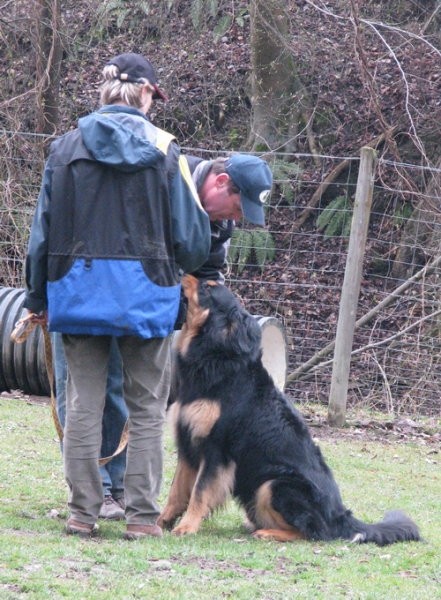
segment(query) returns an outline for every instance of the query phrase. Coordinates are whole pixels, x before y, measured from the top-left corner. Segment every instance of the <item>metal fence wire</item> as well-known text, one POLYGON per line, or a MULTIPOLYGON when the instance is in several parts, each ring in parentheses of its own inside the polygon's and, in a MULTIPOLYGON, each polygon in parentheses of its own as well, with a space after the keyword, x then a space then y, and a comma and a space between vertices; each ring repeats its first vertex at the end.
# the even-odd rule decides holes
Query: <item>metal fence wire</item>
MULTIPOLYGON (((245 222, 238 223, 230 247, 226 283, 235 291, 251 314, 276 317, 283 324, 287 338, 288 360, 286 392, 296 402, 328 404, 341 294, 347 260, 348 244, 357 186, 360 157, 338 157, 275 153, 265 156, 273 171, 275 185, 266 211, 267 227, 264 231, 249 228, 245 222)), ((378 158, 373 173, 373 195, 355 321, 347 394, 348 405, 386 411, 392 415, 439 415, 441 391, 441 206, 440 195, 441 173, 440 169, 393 162, 378 158)), ((22 287, 27 239, 41 180, 46 142, 42 136, 3 131, 0 135, 0 286, 22 287)), ((212 159, 214 153, 198 148, 183 148, 184 152, 212 159)))

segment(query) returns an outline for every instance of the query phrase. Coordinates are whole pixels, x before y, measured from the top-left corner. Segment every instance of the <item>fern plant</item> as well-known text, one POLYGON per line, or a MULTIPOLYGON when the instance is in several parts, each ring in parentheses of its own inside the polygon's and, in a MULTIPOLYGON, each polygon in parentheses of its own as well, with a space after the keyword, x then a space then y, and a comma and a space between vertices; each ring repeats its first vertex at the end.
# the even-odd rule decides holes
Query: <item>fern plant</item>
POLYGON ((271 163, 271 168, 275 182, 279 187, 282 197, 290 204, 294 203, 296 186, 292 184, 297 180, 303 171, 301 167, 296 163, 286 161, 276 158, 271 163))
POLYGON ((213 35, 216 42, 230 29, 234 22, 239 27, 244 27, 246 19, 249 18, 249 13, 248 8, 239 9, 234 17, 230 14, 223 14, 219 15, 221 8, 218 0, 192 0, 190 11, 193 26, 196 30, 200 30, 207 23, 208 19, 215 19, 215 25, 213 29, 213 35))
POLYGON ((352 218, 352 207, 349 200, 346 196, 338 196, 330 202, 328 206, 321 212, 316 221, 316 225, 318 230, 323 232, 326 238, 337 236, 341 236, 345 237, 349 236, 352 218))
POLYGON ((276 253, 274 239, 270 232, 262 230, 257 230, 235 229, 230 242, 228 253, 228 260, 230 264, 236 266, 238 274, 242 273, 247 264, 250 264, 254 260, 258 267, 263 268, 265 264, 273 260, 276 253))
POLYGON ((393 215, 393 222, 395 226, 400 227, 404 225, 406 221, 410 218, 414 210, 412 204, 404 202, 403 204, 399 204, 395 209, 393 215))
POLYGON ((191 6, 190 12, 193 25, 196 30, 200 28, 203 22, 204 18, 209 17, 216 17, 218 10, 218 0, 193 0, 191 6))
POLYGON ((98 26, 97 27, 100 34, 102 35, 105 30, 109 27, 111 23, 114 23, 117 29, 121 29, 125 22, 130 16, 133 20, 138 19, 142 19, 150 15, 151 10, 150 3, 146 0, 142 0, 135 3, 127 0, 110 0, 99 4, 96 14, 98 26))

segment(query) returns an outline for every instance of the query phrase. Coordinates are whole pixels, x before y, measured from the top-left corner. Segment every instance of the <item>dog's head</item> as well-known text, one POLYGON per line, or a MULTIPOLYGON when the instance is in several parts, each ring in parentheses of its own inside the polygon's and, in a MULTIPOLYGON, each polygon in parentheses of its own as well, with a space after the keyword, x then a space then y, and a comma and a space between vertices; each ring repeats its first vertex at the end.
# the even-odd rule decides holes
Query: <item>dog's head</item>
POLYGON ((190 275, 185 275, 182 282, 184 293, 188 301, 187 317, 178 344, 178 351, 184 357, 192 345, 197 344, 211 354, 215 354, 220 358, 236 360, 240 358, 249 362, 255 361, 260 355, 261 330, 258 324, 254 318, 242 307, 237 299, 229 289, 223 285, 213 281, 199 280, 190 275))

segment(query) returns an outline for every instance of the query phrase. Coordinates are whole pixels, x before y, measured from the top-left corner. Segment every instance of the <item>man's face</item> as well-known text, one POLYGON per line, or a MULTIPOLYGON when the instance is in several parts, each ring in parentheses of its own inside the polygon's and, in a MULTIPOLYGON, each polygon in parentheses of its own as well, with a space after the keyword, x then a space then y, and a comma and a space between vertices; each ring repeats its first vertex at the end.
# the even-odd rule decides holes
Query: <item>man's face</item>
POLYGON ((211 221, 222 220, 238 220, 242 218, 242 212, 240 198, 240 193, 229 193, 229 183, 230 179, 228 174, 225 173, 217 174, 210 173, 206 179, 199 193, 201 202, 211 221))

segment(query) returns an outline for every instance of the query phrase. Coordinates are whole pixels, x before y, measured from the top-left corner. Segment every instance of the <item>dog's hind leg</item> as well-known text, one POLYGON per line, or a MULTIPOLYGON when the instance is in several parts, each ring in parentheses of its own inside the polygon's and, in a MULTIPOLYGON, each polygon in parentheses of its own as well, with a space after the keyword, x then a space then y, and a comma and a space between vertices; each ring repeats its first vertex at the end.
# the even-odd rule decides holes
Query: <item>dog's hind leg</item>
POLYGON ((173 529, 172 533, 178 536, 197 532, 203 519, 207 517, 216 508, 224 504, 226 500, 230 495, 234 485, 235 471, 235 464, 231 462, 228 466, 219 465, 212 471, 208 469, 205 463, 202 463, 200 470, 191 495, 187 510, 178 526, 173 529))
POLYGON ((256 523, 257 529, 252 533, 253 537, 260 539, 269 539, 277 541, 285 542, 302 539, 306 538, 298 529, 287 523, 283 516, 273 507, 272 486, 273 481, 268 481, 258 488, 255 498, 254 515, 253 521, 256 523))
POLYGON ((197 475, 197 470, 191 468, 184 459, 179 458, 166 505, 159 517, 157 522, 159 526, 167 529, 171 529, 176 521, 186 510, 197 475))

